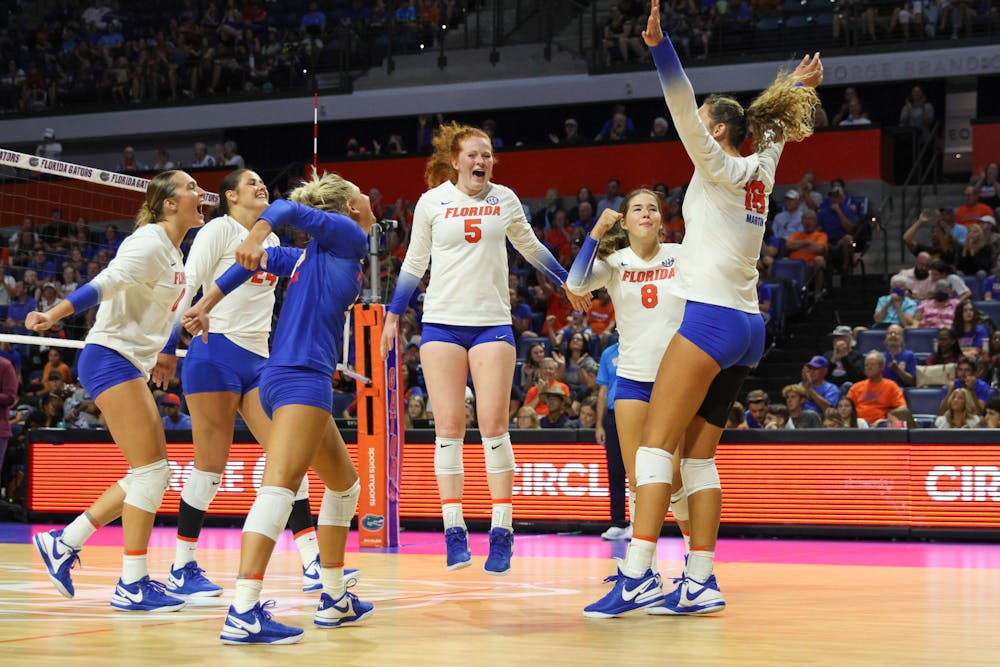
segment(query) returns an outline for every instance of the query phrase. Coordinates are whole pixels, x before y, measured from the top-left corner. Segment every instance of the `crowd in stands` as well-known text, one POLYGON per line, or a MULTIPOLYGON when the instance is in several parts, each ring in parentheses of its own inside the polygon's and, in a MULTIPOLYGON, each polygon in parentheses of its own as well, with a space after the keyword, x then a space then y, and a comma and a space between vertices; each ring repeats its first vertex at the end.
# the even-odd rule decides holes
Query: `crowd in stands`
POLYGON ((326 0, 322 2, 299 0, 164 0, 154 3, 134 3, 117 0, 65 0, 51 3, 24 3, 12 11, 0 43, 0 57, 6 65, 0 78, 0 112, 33 112, 88 103, 113 104, 152 103, 219 95, 256 95, 303 84, 309 72, 337 62, 343 52, 350 52, 355 63, 370 63, 384 53, 391 38, 394 50, 417 50, 431 47, 443 26, 453 27, 472 3, 461 0, 326 0))

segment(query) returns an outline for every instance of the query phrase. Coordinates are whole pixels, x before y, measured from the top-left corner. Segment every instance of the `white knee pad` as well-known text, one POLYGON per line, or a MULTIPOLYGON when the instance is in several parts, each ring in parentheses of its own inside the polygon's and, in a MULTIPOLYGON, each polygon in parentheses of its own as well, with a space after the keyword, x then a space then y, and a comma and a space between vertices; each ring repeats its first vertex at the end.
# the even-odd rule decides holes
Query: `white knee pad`
POLYGON ((217 493, 221 480, 221 475, 200 470, 196 468, 192 468, 181 492, 181 499, 188 505, 200 511, 206 511, 217 493))
POLYGON ((276 542, 286 525, 293 505, 293 492, 289 489, 272 486, 261 486, 258 490, 257 495, 245 521, 243 532, 258 533, 276 542))
POLYGON ((673 473, 672 466, 672 454, 662 449, 640 446, 636 454, 636 487, 651 484, 662 484, 671 485, 673 473))
POLYGON ((130 471, 126 476, 118 480, 117 483, 120 487, 127 495, 132 483, 132 477, 130 471))
POLYGON ((482 438, 486 465, 486 470, 488 474, 511 472, 515 471, 515 461, 509 433, 505 433, 499 436, 482 438))
POLYGON ((454 438, 436 438, 434 460, 435 474, 440 475, 457 475, 464 474, 463 457, 463 440, 454 438))
POLYGON ((688 495, 710 489, 721 489, 721 482, 714 459, 695 459, 682 459, 680 465, 682 479, 688 495))
POLYGON ((360 481, 356 480, 352 486, 345 491, 334 491, 328 488, 325 490, 318 518, 317 525, 321 526, 325 525, 330 526, 349 527, 356 511, 358 499, 360 495, 360 481))
POLYGON ((294 501, 304 500, 309 498, 309 490, 308 471, 303 477, 298 490, 294 497, 294 501))
POLYGON ((671 495, 670 511, 673 513, 675 519, 679 521, 689 521, 689 514, 687 496, 687 488, 683 486, 671 495))
POLYGON ((137 468, 133 468, 131 475, 132 479, 126 492, 125 503, 149 513, 155 513, 160 505, 171 478, 171 470, 166 460, 162 459, 151 464, 137 468))

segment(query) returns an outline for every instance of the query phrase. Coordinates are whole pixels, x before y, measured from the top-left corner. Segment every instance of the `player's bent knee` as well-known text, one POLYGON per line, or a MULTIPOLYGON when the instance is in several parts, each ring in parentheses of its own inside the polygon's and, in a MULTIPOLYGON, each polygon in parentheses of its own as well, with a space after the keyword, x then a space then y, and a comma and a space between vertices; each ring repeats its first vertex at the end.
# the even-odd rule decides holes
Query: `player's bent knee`
POLYGON ((292 509, 294 493, 290 489, 272 486, 263 486, 258 489, 257 495, 245 521, 243 531, 260 534, 276 542, 285 527, 292 509))
POLYGON ((360 480, 355 480, 354 484, 345 491, 336 491, 326 488, 317 521, 317 525, 349 527, 355 514, 360 493, 360 480))
POLYGON ((491 474, 513 472, 516 466, 509 433, 505 433, 499 436, 491 437, 482 437, 487 473, 491 474))
POLYGON ((463 459, 463 440, 455 438, 435 438, 434 466, 436 475, 459 475, 464 474, 463 459))
POLYGON ((149 513, 155 513, 160 505, 171 478, 170 466, 164 458, 151 464, 133 469, 131 475, 132 479, 126 492, 125 503, 149 513))
POLYGON ((192 468, 181 492, 181 498, 188 505, 200 511, 206 511, 217 493, 221 480, 221 475, 201 470, 197 468, 192 468))
POLYGON ((711 489, 721 489, 721 482, 714 458, 708 459, 682 459, 680 465, 683 482, 688 495, 711 489))
POLYGON ((636 487, 652 484, 662 484, 671 485, 673 473, 672 457, 671 453, 663 449, 647 447, 639 447, 636 454, 636 487))

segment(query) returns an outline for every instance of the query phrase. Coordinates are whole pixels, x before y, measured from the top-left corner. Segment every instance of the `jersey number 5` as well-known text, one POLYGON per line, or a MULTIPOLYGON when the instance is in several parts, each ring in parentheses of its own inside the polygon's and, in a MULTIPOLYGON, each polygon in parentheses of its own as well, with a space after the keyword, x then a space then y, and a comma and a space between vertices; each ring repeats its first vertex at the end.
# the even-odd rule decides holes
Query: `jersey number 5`
POLYGON ((656 307, 658 303, 658 292, 656 284, 646 284, 641 289, 641 302, 644 307, 648 309, 651 309, 656 307))
POLYGON ((764 214, 766 209, 766 200, 763 182, 758 180, 747 183, 744 187, 746 193, 745 202, 745 209, 759 214, 764 214))
POLYGON ((482 222, 481 218, 475 219, 467 219, 464 221, 465 229, 465 238, 467 242, 473 244, 478 242, 482 237, 482 231, 479 226, 482 222))

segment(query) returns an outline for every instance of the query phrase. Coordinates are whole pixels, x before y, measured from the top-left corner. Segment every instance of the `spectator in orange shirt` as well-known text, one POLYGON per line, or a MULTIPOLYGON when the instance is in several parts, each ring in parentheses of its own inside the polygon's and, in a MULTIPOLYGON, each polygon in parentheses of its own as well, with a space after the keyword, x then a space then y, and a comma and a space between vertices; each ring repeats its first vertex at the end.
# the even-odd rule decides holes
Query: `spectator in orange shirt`
POLYGON ((668 196, 666 202, 666 215, 662 216, 663 223, 662 223, 665 236, 664 242, 673 243, 682 243, 685 232, 685 224, 682 215, 682 201, 680 197, 672 197, 668 196))
POLYGON ((555 378, 559 367, 554 359, 546 357, 541 363, 533 386, 528 389, 522 407, 532 407, 540 417, 548 415, 548 406, 541 398, 554 387, 561 387, 565 396, 570 396, 569 386, 555 378))
POLYGON ((866 379, 856 383, 849 389, 847 395, 856 405, 858 417, 873 425, 878 421, 886 419, 890 410, 901 407, 907 407, 902 389, 894 381, 883 378, 883 372, 885 365, 885 357, 882 352, 872 350, 865 357, 864 370, 866 379))
POLYGON ((983 216, 993 216, 993 210, 987 205, 979 201, 978 189, 970 184, 963 191, 964 201, 963 205, 956 208, 954 214, 956 224, 960 224, 968 226, 973 225, 979 225, 983 216))
POLYGON ((608 338, 615 329, 615 313, 614 308, 606 289, 602 288, 596 293, 596 297, 592 300, 590 308, 587 314, 587 324, 592 334, 600 338, 602 348, 606 346, 608 338))
POLYGON ((571 252, 570 244, 571 240, 569 232, 566 212, 561 209, 557 209, 551 217, 550 221, 551 227, 545 232, 544 241, 552 246, 558 254, 560 262, 565 263, 569 260, 571 252))
POLYGON ((826 262, 826 256, 828 248, 828 238, 825 232, 818 230, 816 212, 806 208, 802 214, 802 231, 792 233, 786 241, 785 245, 789 258, 803 260, 810 269, 810 279, 814 285, 815 292, 818 296, 822 292, 824 285, 826 262))
POLYGON ((64 383, 68 385, 73 383, 72 373, 70 367, 63 361, 60 351, 56 348, 50 348, 48 352, 48 360, 43 370, 41 378, 48 378, 51 371, 58 371, 62 377, 64 383))
POLYGON ((546 336, 550 336, 562 330, 567 324, 570 315, 573 311, 572 305, 569 301, 564 290, 555 288, 546 280, 541 286, 543 298, 547 305, 545 322, 541 334, 546 336))

